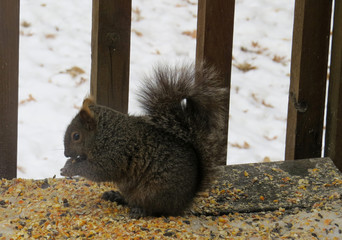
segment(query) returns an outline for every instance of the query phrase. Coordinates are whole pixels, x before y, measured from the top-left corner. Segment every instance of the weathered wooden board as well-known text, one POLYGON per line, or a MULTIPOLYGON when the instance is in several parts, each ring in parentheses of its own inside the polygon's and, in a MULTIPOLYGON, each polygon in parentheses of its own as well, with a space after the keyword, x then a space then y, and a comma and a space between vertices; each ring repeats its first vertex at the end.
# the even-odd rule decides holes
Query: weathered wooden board
POLYGON ((17 169, 17 127, 18 105, 18 72, 19 50, 19 0, 2 0, 0 3, 0 79, 0 178, 15 178, 17 169))
POLYGON ((128 108, 129 73, 130 57, 130 44, 131 22, 131 0, 93 0, 92 39, 91 93, 95 98, 98 104, 104 105, 127 114, 128 108))
POLYGON ((291 77, 289 97, 287 127, 285 159, 299 159, 317 157, 321 157, 323 125, 324 114, 328 56, 331 14, 332 0, 301 0, 295 2, 295 11, 293 35, 291 69, 291 77))
POLYGON ((342 1, 335 1, 334 21, 332 42, 331 59, 330 74, 329 85, 328 100, 327 117, 326 130, 325 151, 325 155, 331 158, 339 169, 342 170, 342 101, 342 1))
POLYGON ((257 212, 274 211, 282 208, 287 210, 311 208, 317 202, 327 199, 334 194, 337 196, 342 194, 342 174, 336 167, 330 158, 319 158, 315 159, 294 160, 277 162, 223 166, 219 168, 218 179, 215 185, 207 198, 209 198, 206 205, 196 204, 192 213, 196 215, 220 215, 238 212, 242 213, 249 212, 257 212))

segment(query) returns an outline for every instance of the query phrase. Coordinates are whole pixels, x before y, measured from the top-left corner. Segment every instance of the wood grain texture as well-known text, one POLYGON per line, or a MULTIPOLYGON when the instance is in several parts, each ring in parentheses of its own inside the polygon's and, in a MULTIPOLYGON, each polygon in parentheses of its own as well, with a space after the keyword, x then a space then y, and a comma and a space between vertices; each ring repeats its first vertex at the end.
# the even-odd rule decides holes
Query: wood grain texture
POLYGON ((317 157, 321 157, 322 140, 325 98, 327 71, 330 29, 332 0, 297 0, 295 3, 295 11, 293 35, 291 67, 291 78, 289 96, 285 159, 300 159, 317 157))
POLYGON ((334 20, 332 43, 331 58, 330 74, 329 85, 328 98, 327 117, 326 128, 325 151, 325 155, 331 158, 334 162, 337 167, 342 171, 342 102, 342 1, 335 1, 334 20))
POLYGON ((18 95, 18 71, 19 49, 19 0, 1 0, 0 3, 0 79, 0 179, 3 178, 11 179, 16 177, 17 167, 17 139, 18 95))
POLYGON ((103 105, 110 107, 126 114, 128 110, 129 73, 130 55, 131 14, 131 0, 93 0, 92 38, 92 66, 91 75, 91 93, 94 97, 97 103, 103 105))

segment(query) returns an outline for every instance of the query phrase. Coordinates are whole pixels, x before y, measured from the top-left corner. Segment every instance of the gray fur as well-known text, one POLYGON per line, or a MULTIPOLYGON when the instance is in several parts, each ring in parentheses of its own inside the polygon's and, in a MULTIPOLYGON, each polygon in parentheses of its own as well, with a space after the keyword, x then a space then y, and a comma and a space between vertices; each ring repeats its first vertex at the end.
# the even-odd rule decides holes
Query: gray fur
POLYGON ((166 66, 157 68, 151 78, 147 79, 145 87, 141 92, 140 101, 146 111, 146 115, 141 117, 127 115, 93 103, 87 99, 81 110, 71 122, 65 134, 65 156, 69 158, 61 171, 62 176, 72 176, 79 175, 94 181, 109 181, 116 182, 121 194, 115 192, 105 194, 103 198, 129 204, 132 217, 168 215, 180 215, 191 203, 196 193, 203 188, 204 184, 209 178, 210 168, 222 157, 223 143, 226 137, 222 131, 225 117, 226 91, 219 84, 220 80, 212 68, 206 68, 202 66, 195 71, 192 66, 184 66, 172 69, 166 66))

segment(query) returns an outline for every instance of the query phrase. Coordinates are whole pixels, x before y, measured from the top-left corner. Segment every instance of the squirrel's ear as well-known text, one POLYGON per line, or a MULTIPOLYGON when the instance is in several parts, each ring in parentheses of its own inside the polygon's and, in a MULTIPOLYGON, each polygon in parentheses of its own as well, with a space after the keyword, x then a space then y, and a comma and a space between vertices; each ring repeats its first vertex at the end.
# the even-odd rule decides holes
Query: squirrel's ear
POLYGON ((96 122, 94 116, 94 112, 90 110, 89 106, 92 105, 94 105, 94 102, 92 98, 86 98, 83 102, 83 104, 79 114, 80 114, 81 120, 82 122, 88 130, 94 130, 96 127, 96 122))

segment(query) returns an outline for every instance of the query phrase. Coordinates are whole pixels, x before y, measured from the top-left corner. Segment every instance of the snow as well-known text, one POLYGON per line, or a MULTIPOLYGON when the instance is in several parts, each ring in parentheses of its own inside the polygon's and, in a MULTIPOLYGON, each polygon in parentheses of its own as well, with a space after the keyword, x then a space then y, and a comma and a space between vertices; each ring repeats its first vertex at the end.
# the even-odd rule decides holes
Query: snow
MULTIPOLYGON (((21 0, 20 14, 21 20, 19 85, 18 165, 18 177, 38 179, 55 176, 60 177, 59 171, 66 161, 64 156, 63 137, 66 127, 78 110, 84 98, 89 92, 91 41, 91 0, 58 1, 40 0, 21 0)), ((236 0, 232 74, 228 150, 228 164, 283 160, 284 154, 290 63, 294 0, 236 0), (249 65, 252 69, 245 72, 239 69, 249 65)), ((191 35, 196 28, 197 2, 193 0, 133 0, 131 50, 130 83, 130 97, 129 112, 138 115, 141 111, 135 97, 144 75, 148 73, 157 62, 166 62, 172 63, 193 60, 195 56, 195 38, 191 35)))

